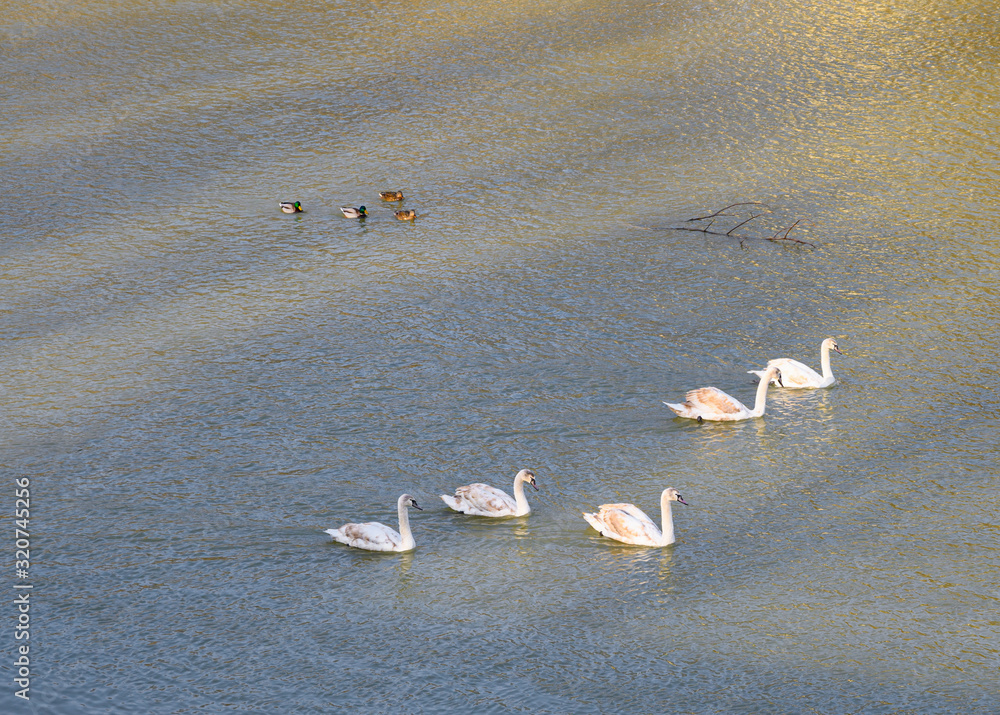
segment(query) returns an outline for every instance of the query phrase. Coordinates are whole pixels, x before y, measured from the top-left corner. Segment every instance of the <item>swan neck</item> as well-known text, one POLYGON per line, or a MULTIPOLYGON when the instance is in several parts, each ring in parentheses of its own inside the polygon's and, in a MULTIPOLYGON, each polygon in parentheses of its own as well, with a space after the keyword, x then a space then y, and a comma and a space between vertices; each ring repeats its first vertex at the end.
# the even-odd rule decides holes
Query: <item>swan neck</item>
POLYGON ((821 348, 821 369, 824 380, 829 380, 832 376, 832 371, 830 359, 830 346, 824 343, 821 348))
POLYGON ((675 539, 671 502, 665 493, 661 498, 662 540, 661 545, 666 546, 674 543, 675 539))
POLYGON ((409 522, 409 514, 407 506, 402 499, 398 503, 399 532, 402 539, 401 549, 412 549, 415 545, 409 522))
POLYGON ((518 477, 515 477, 514 486, 513 488, 516 505, 515 516, 521 516, 530 512, 530 507, 528 504, 524 491, 524 480, 518 477))
POLYGON ((760 416, 764 414, 765 410, 767 393, 773 374, 769 370, 760 381, 757 388, 755 403, 752 412, 752 416, 760 416))

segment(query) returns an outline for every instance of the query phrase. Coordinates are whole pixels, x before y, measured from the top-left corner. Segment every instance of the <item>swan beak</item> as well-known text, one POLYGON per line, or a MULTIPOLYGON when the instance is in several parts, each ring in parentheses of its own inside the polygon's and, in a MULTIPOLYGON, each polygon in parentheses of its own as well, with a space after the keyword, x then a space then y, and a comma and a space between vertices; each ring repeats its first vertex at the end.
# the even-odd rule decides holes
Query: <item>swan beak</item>
POLYGON ((411 501, 411 506, 416 509, 419 510, 423 510, 422 507, 419 506, 416 501, 411 501))
POLYGON ((533 488, 537 491, 539 490, 534 479, 529 482, 533 488))
POLYGON ((685 505, 689 505, 683 498, 679 493, 676 500, 680 503, 685 505))

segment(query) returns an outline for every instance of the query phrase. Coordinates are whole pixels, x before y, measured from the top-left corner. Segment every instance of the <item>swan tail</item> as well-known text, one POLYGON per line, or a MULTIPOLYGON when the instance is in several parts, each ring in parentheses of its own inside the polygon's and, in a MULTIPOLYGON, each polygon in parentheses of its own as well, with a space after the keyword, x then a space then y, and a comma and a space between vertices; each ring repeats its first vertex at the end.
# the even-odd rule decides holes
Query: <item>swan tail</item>
POLYGON ((583 513, 583 517, 590 525, 593 528, 600 533, 602 533, 602 527, 601 523, 597 520, 597 514, 593 513, 583 513))
POLYGON ((338 541, 342 543, 347 543, 348 540, 345 534, 339 529, 328 529, 323 532, 330 535, 334 541, 338 541))
POLYGON ((463 505, 458 499, 457 497, 449 495, 440 495, 441 498, 447 506, 453 510, 461 512, 464 511, 463 505))
POLYGON ((663 402, 664 404, 679 416, 693 419, 699 416, 692 411, 689 405, 663 402))

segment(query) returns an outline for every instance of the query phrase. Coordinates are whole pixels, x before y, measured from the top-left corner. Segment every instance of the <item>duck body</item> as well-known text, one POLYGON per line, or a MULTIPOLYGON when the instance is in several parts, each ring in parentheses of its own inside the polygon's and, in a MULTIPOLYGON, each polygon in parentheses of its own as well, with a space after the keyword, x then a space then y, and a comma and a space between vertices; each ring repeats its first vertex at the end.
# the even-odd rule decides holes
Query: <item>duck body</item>
POLYGON ((514 477, 514 498, 502 490, 483 483, 475 483, 457 488, 454 496, 441 495, 441 499, 453 510, 470 515, 492 517, 522 516, 528 514, 531 510, 524 493, 524 483, 528 483, 538 491, 534 473, 530 470, 523 469, 514 477))
POLYGON ((340 209, 344 216, 350 218, 364 218, 368 215, 366 207, 363 205, 357 208, 349 207, 341 207, 340 209))
POLYGON ((658 527, 644 512, 633 504, 625 503, 605 504, 600 506, 596 513, 583 513, 584 519, 603 536, 628 544, 658 547, 674 544, 675 539, 671 507, 671 501, 687 504, 675 488, 667 488, 661 494, 661 512, 662 528, 658 527))
MULTIPOLYGON (((796 360, 788 358, 783 358, 771 360, 767 363, 767 368, 776 367, 779 371, 779 375, 771 379, 771 384, 790 389, 815 389, 829 387, 837 381, 832 372, 830 360, 830 351, 834 350, 839 354, 843 354, 834 338, 826 338, 821 345, 821 366, 822 374, 818 373, 812 368, 796 360)), ((747 371, 763 379, 764 371, 747 371)))
POLYGON ((769 367, 765 370, 757 391, 754 409, 748 408, 740 401, 715 387, 706 387, 688 391, 684 403, 664 403, 679 416, 700 421, 706 420, 715 421, 738 421, 763 416, 765 411, 767 390, 771 380, 780 375, 778 367, 769 367))
POLYGON ((390 202, 395 202, 402 201, 404 198, 402 191, 383 191, 378 193, 382 200, 390 202))
POLYGON ((402 552, 414 549, 415 544, 409 524, 407 507, 423 510, 412 496, 403 493, 396 502, 400 526, 399 532, 379 522, 349 523, 339 528, 325 530, 334 540, 352 547, 371 551, 392 552, 402 552))
POLYGON ((416 216, 415 210, 400 210, 395 212, 395 217, 399 220, 414 220, 416 216))
POLYGON ((303 211, 300 202, 297 201, 293 202, 279 202, 279 205, 282 211, 289 214, 301 212, 303 211))

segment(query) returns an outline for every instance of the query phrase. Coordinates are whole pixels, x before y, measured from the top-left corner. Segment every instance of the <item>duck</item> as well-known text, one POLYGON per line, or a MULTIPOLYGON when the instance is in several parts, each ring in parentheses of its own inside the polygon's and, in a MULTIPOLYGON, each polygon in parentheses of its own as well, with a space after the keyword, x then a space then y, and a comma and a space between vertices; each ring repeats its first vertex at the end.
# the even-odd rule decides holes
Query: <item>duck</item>
POLYGON ((335 541, 345 544, 351 547, 373 551, 392 552, 403 552, 415 549, 415 543, 410 528, 407 508, 411 507, 418 510, 423 510, 410 494, 402 494, 397 501, 397 508, 400 528, 399 532, 379 522, 349 523, 338 528, 325 530, 335 541))
POLYGON ((454 496, 441 495, 441 499, 453 510, 470 515, 492 517, 522 516, 530 513, 531 509, 524 494, 524 484, 528 482, 537 492, 538 489, 534 473, 528 469, 522 469, 515 475, 513 487, 514 498, 510 497, 506 492, 482 483, 476 483, 456 488, 454 496))
POLYGON ((719 421, 738 421, 764 416, 768 386, 773 379, 780 376, 779 368, 771 366, 764 371, 757 389, 754 408, 750 409, 731 396, 715 387, 706 387, 688 391, 684 403, 663 403, 681 417, 695 419, 700 422, 704 420, 719 421))
POLYGON ((279 202, 279 206, 284 213, 292 214, 293 213, 302 212, 303 210, 299 201, 295 201, 293 202, 279 202))
POLYGON ((340 209, 345 217, 352 218, 365 218, 368 214, 365 206, 363 205, 358 208, 346 207, 341 207, 340 209))
POLYGON ((378 193, 382 200, 390 202, 395 202, 402 201, 404 198, 402 191, 383 191, 378 193))
MULTIPOLYGON (((770 360, 767 364, 767 368, 776 367, 780 371, 779 375, 771 380, 772 384, 782 387, 793 389, 814 388, 826 388, 837 382, 831 370, 830 355, 831 350, 843 355, 836 340, 828 337, 821 342, 821 374, 804 364, 793 359, 785 358, 770 360)), ((748 374, 753 374, 763 379, 764 371, 760 370, 749 370, 748 374)))
POLYGON ((416 216, 415 210, 400 210, 395 212, 395 217, 399 220, 414 220, 416 216))
POLYGON ((676 488, 666 488, 660 496, 662 530, 639 508, 629 503, 602 504, 596 513, 583 513, 584 519, 603 536, 628 544, 657 547, 669 546, 675 542, 675 537, 671 506, 672 501, 688 505, 676 488))

